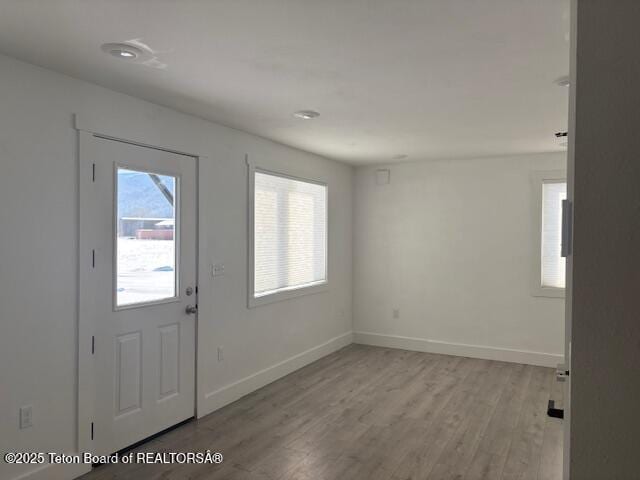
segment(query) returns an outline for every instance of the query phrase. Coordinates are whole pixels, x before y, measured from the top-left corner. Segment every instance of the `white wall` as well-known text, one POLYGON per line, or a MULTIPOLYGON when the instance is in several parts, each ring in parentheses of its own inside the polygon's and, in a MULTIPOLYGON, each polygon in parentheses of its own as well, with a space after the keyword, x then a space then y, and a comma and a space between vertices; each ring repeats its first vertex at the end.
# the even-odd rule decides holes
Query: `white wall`
POLYGON ((356 170, 354 217, 354 331, 359 342, 555 366, 562 359, 564 335, 564 299, 534 297, 531 290, 533 261, 539 254, 535 240, 533 193, 530 177, 532 171, 565 169, 565 154, 542 154, 510 157, 416 162, 387 166, 362 167, 356 170), (376 186, 375 173, 377 168, 391 168, 391 184, 376 186), (399 309, 399 318, 393 319, 393 309, 399 309))
MULTIPOLYGON (((200 167, 200 179, 204 192, 202 205, 204 254, 199 268, 207 270, 211 261, 226 263, 226 274, 214 280, 206 276, 200 287, 198 390, 199 412, 203 414, 351 340, 351 235, 352 167, 185 115, 0 55, 0 371, 0 452, 16 451, 74 452, 76 443, 76 417, 78 177, 77 134, 73 126, 73 113, 105 132, 147 143, 210 156, 200 167), (246 275, 247 181, 245 153, 257 164, 328 181, 330 186, 329 211, 330 289, 326 292, 247 310, 246 305, 246 275), (33 404, 34 427, 18 430, 18 407, 33 404), (224 346, 225 362, 217 362, 216 346, 224 346), (265 368, 278 364, 275 369, 249 377, 265 368)), ((11 467, 0 461, 0 479, 11 478, 34 468, 11 467)), ((39 477, 46 478, 69 474, 69 470, 49 469, 39 477)))

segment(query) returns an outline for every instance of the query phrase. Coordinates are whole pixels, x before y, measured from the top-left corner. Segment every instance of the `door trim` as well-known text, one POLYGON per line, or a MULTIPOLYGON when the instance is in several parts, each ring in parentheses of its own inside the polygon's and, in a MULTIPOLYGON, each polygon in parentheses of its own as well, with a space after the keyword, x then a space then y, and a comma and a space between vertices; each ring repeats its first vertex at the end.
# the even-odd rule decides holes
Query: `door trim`
MULTIPOLYGON (((201 199, 200 176, 200 160, 209 157, 198 153, 191 153, 162 146, 156 146, 125 136, 120 137, 82 128, 84 124, 75 115, 75 128, 77 132, 78 178, 78 217, 77 237, 78 241, 77 304, 77 416, 76 432, 77 436, 76 452, 89 452, 93 451, 92 424, 95 414, 94 408, 96 387, 94 370, 93 343, 94 319, 90 313, 88 295, 82 285, 87 285, 86 278, 89 271, 85 266, 92 264, 92 252, 91 245, 81 230, 88 214, 87 206, 94 174, 92 163, 83 150, 91 139, 95 137, 191 157, 195 160, 196 190, 195 194, 196 202, 196 278, 197 286, 201 286, 203 271, 200 267, 200 258, 205 258, 202 250, 204 243, 201 238, 202 232, 200 226, 202 211, 200 207, 201 199)), ((196 313, 195 319, 194 358, 195 365, 194 378, 194 417, 198 412, 198 329, 199 317, 196 313)), ((200 302, 204 289, 199 289, 198 296, 200 302)))

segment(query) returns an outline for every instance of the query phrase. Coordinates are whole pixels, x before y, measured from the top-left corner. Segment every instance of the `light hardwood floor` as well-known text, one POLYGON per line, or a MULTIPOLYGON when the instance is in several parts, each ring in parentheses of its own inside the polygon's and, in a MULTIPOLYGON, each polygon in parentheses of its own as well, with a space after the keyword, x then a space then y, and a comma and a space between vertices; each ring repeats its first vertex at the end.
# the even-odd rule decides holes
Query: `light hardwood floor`
POLYGON ((132 479, 291 480, 374 480, 517 479, 560 480, 562 475, 562 421, 546 417, 546 407, 552 391, 556 400, 560 391, 552 369, 525 365, 365 346, 351 345, 279 380, 202 419, 188 423, 139 447, 135 451, 168 452, 217 451, 225 455, 222 465, 125 465, 121 464, 100 466, 85 476, 83 480, 132 479))

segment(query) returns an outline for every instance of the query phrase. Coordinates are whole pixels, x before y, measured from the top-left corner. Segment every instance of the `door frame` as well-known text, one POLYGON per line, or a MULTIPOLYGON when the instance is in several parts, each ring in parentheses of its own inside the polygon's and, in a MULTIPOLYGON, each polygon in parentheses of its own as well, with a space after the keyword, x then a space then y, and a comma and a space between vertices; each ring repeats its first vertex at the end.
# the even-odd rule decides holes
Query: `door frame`
MULTIPOLYGON (((565 312, 565 350, 564 369, 570 374, 565 378, 563 405, 564 412, 563 429, 563 480, 570 480, 571 434, 571 397, 572 357, 571 353, 573 313, 573 234, 570 233, 570 246, 566 261, 565 312)), ((569 71, 570 83, 568 113, 567 177, 567 199, 571 205, 570 232, 574 232, 573 223, 574 218, 573 211, 574 200, 575 166, 576 162, 575 153, 576 107, 577 63, 577 43, 578 35, 577 28, 579 0, 570 0, 570 66, 569 71)))
MULTIPOLYGON (((195 161, 196 189, 196 230, 195 234, 196 244, 196 288, 203 284, 203 274, 206 269, 200 268, 200 259, 205 257, 202 249, 206 242, 201 237, 203 229, 199 227, 202 219, 200 174, 200 160, 209 157, 200 153, 154 144, 140 140, 138 136, 122 132, 108 133, 109 129, 96 128, 92 122, 75 115, 75 129, 77 133, 78 175, 78 224, 77 239, 78 243, 77 304, 77 413, 76 433, 77 437, 76 447, 77 452, 93 452, 92 427, 95 411, 96 390, 94 357, 92 351, 95 319, 91 313, 90 302, 91 293, 86 290, 86 278, 89 274, 92 262, 92 247, 82 230, 82 225, 86 224, 87 218, 90 213, 87 207, 94 172, 91 160, 83 151, 83 146, 94 137, 116 141, 128 144, 192 157, 195 161)), ((198 333, 199 315, 195 314, 194 360, 194 416, 198 416, 198 346, 199 340, 198 333)), ((204 289, 198 288, 197 300, 200 304, 204 289)))

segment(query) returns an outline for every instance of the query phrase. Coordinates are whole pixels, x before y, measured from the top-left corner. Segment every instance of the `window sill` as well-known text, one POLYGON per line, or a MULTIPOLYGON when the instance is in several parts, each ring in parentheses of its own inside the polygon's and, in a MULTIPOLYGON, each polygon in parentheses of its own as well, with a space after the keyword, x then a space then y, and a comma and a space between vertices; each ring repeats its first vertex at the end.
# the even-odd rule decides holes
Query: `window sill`
POLYGON ((565 298, 565 288, 543 287, 538 287, 533 289, 532 295, 535 297, 558 298, 565 298))
POLYGON ((287 300, 303 296, 320 293, 328 290, 329 286, 328 282, 327 281, 320 283, 294 289, 281 291, 265 295, 259 297, 249 296, 248 301, 248 308, 253 308, 268 304, 287 300))

